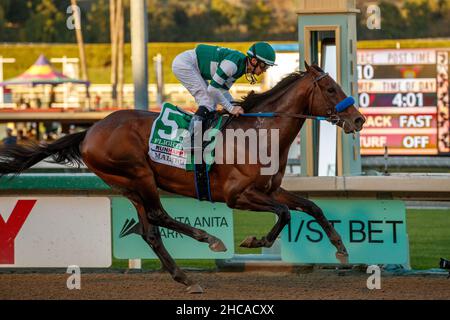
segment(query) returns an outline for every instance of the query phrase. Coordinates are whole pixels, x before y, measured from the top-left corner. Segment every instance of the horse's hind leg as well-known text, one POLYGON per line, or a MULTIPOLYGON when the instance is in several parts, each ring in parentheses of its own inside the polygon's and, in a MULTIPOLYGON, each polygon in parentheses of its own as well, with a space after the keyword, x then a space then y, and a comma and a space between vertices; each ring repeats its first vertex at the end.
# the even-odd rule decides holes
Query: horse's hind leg
POLYGON ((156 184, 151 169, 150 173, 143 178, 136 181, 135 189, 143 200, 145 209, 150 223, 154 225, 164 227, 186 235, 198 241, 208 243, 210 249, 217 252, 226 251, 226 247, 221 240, 203 230, 188 225, 174 219, 165 211, 161 204, 156 184))
POLYGON ((140 202, 139 197, 134 195, 127 195, 134 205, 138 213, 139 219, 142 226, 142 237, 147 244, 151 247, 160 260, 163 266, 171 275, 174 280, 187 286, 186 290, 190 293, 203 293, 201 286, 195 283, 180 269, 167 251, 162 241, 159 229, 158 227, 153 225, 148 222, 147 215, 144 206, 140 202))
POLYGON ((123 171, 120 175, 111 168, 106 168, 96 169, 94 165, 89 166, 95 173, 107 183, 113 187, 117 187, 127 190, 124 195, 129 198, 133 198, 137 201, 142 201, 149 223, 158 226, 162 226, 186 235, 198 241, 208 243, 210 249, 216 252, 226 251, 227 249, 221 240, 204 231, 178 221, 169 216, 161 205, 158 191, 154 177, 153 172, 147 164, 138 167, 134 167, 132 172, 123 171))
POLYGON ((160 260, 163 266, 171 275, 174 280, 187 286, 187 291, 190 293, 199 293, 203 292, 202 288, 197 284, 190 280, 182 270, 177 265, 165 248, 162 242, 158 227, 150 223, 142 198, 138 193, 130 189, 130 187, 133 183, 134 179, 130 179, 124 176, 97 171, 96 174, 106 182, 115 188, 119 188, 124 196, 130 200, 135 207, 137 212, 140 224, 140 228, 139 232, 145 241, 153 250, 160 260))

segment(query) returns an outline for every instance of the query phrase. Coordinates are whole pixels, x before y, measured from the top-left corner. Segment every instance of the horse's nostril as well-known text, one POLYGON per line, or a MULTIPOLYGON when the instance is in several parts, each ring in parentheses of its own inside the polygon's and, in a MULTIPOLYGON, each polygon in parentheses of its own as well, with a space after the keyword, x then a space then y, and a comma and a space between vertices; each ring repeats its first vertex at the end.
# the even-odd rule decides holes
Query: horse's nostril
POLYGON ((357 128, 362 128, 363 124, 365 123, 365 119, 363 117, 359 117, 357 118, 356 118, 354 122, 357 128))

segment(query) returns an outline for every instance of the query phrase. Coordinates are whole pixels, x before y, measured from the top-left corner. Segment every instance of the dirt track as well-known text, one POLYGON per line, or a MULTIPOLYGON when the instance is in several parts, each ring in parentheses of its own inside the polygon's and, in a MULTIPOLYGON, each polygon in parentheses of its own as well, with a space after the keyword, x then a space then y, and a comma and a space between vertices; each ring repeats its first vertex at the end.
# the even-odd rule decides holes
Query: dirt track
POLYGON ((368 275, 364 273, 352 273, 341 276, 333 271, 319 271, 305 274, 264 272, 189 272, 190 276, 201 284, 206 293, 199 295, 185 294, 183 286, 174 282, 167 273, 152 272, 133 274, 114 273, 100 274, 88 273, 82 274, 81 283, 81 290, 67 290, 66 283, 69 274, 0 274, 0 299, 146 299, 150 300, 167 299, 275 299, 299 299, 303 300, 310 299, 450 299, 450 280, 443 276, 382 276, 381 290, 368 290, 366 284, 368 275))

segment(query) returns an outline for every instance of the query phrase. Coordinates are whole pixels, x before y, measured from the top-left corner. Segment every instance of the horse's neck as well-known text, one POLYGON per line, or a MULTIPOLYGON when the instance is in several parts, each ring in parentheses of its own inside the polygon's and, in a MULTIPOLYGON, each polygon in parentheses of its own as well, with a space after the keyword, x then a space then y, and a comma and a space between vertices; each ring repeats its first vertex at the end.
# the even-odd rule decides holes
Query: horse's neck
POLYGON ((304 114, 308 111, 309 95, 309 89, 310 83, 306 78, 300 79, 295 83, 292 84, 282 92, 281 92, 274 96, 269 98, 265 101, 256 107, 252 108, 250 112, 272 112, 287 113, 304 114))
MULTIPOLYGON (((309 98, 306 81, 301 86, 298 82, 291 86, 284 92, 268 100, 257 107, 253 108, 251 112, 275 112, 283 114, 306 114, 308 110, 309 98)), ((297 118, 285 116, 270 118, 261 117, 257 119, 256 128, 273 129, 279 129, 279 139, 280 155, 284 148, 288 150, 294 139, 295 139, 304 123, 304 119, 297 118)))

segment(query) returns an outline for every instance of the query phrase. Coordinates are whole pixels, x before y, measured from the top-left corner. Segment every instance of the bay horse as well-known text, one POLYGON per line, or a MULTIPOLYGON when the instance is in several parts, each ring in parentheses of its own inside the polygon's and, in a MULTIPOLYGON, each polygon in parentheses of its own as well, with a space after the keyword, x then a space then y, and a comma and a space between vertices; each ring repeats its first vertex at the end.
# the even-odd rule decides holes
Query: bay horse
MULTIPOLYGON (((185 285, 188 293, 200 293, 204 290, 180 269, 165 248, 158 227, 168 228, 208 244, 212 251, 226 251, 222 241, 204 231, 175 220, 166 212, 161 203, 158 188, 169 192, 188 197, 196 197, 194 173, 154 162, 149 157, 149 138, 152 125, 160 113, 138 110, 120 110, 109 115, 85 131, 65 136, 50 144, 38 144, 26 146, 5 146, 0 151, 0 175, 20 173, 42 160, 52 156, 52 162, 67 164, 84 164, 94 173, 114 189, 118 189, 135 207, 138 214, 142 237, 159 258, 163 266, 171 275, 174 280, 185 285)), ((334 107, 347 96, 337 83, 317 66, 309 66, 305 63, 306 71, 292 73, 279 82, 275 87, 263 93, 251 93, 238 103, 248 113, 276 113, 275 117, 236 117, 227 126, 232 129, 279 129, 279 167, 276 173, 269 175, 261 175, 262 164, 215 164, 210 170, 211 195, 213 201, 226 203, 227 207, 260 212, 272 212, 278 216, 278 220, 270 231, 261 240, 251 235, 242 241, 241 247, 255 248, 271 246, 290 219, 290 210, 300 210, 315 218, 337 250, 336 256, 343 264, 348 261, 348 253, 339 235, 320 209, 314 202, 280 188, 285 171, 290 146, 298 134, 306 118, 318 116, 335 119, 335 124, 343 128, 346 133, 353 133, 362 129, 365 119, 353 104, 341 112, 334 107)))

